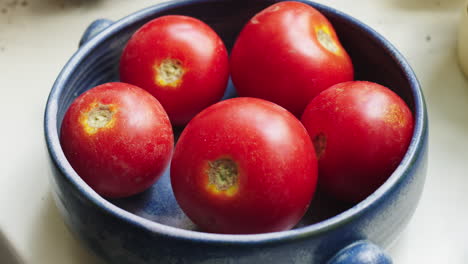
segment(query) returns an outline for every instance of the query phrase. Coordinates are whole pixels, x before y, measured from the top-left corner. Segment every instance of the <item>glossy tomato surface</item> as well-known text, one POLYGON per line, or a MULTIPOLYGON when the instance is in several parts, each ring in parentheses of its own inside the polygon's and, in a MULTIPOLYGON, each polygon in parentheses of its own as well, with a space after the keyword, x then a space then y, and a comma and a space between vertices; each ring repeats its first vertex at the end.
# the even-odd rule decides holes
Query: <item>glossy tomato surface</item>
POLYGON ((233 82, 239 95, 266 99, 281 105, 300 118, 305 107, 315 95, 336 83, 353 80, 354 69, 350 58, 340 42, 331 23, 319 11, 308 5, 297 2, 280 2, 265 9, 253 17, 245 26, 238 37, 233 48, 230 59, 231 73, 233 82))
POLYGON ((317 179, 317 162, 311 141, 304 127, 293 115, 278 105, 261 99, 251 98, 235 98, 220 102, 211 106, 192 119, 183 132, 177 144, 171 165, 171 181, 175 196, 179 204, 188 217, 204 231, 219 233, 260 233, 278 231, 288 229, 296 225, 306 211, 314 193, 317 179))
POLYGON ((149 187, 160 177, 170 161, 174 142, 172 128, 167 115, 157 100, 147 92, 135 86, 123 83, 107 83, 88 90, 73 101, 66 113, 62 122, 60 139, 62 148, 68 160, 79 176, 99 194, 106 197, 113 198, 129 196, 141 192, 149 187))
POLYGON ((392 173, 397 167, 407 150, 413 133, 413 116, 411 111, 400 97, 388 88, 375 83, 360 81, 354 81, 335 85, 321 93, 311 101, 304 112, 301 120, 308 131, 316 150, 319 163, 319 187, 336 198, 348 202, 358 202, 365 198, 378 188, 392 173))
POLYGON ((143 25, 130 39, 125 46, 120 63, 120 80, 140 87, 148 91, 159 100, 165 109, 174 125, 184 125, 196 114, 206 107, 220 100, 226 88, 229 74, 228 55, 224 44, 217 34, 205 23, 195 18, 177 15, 170 15, 157 18, 143 25))

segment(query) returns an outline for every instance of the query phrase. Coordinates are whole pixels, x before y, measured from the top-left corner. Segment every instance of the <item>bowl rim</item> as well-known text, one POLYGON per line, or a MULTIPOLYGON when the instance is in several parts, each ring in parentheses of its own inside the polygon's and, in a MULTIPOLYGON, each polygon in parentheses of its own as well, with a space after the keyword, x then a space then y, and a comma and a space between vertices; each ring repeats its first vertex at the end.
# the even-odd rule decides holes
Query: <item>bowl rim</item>
POLYGON ((174 239, 196 241, 204 243, 249 244, 262 242, 267 243, 282 242, 306 237, 315 236, 336 228, 354 220, 384 200, 386 195, 396 188, 411 173, 408 173, 417 163, 426 144, 428 122, 425 102, 420 85, 412 69, 401 53, 386 39, 370 27, 353 17, 331 7, 308 0, 299 0, 321 11, 325 11, 346 20, 355 27, 363 31, 395 61, 410 84, 412 96, 414 97, 414 116, 415 124, 412 139, 405 155, 397 168, 387 180, 375 192, 359 203, 348 209, 330 218, 314 224, 289 230, 262 234, 244 234, 240 235, 207 233, 199 231, 187 230, 158 223, 131 213, 113 204, 100 196, 89 187, 77 174, 68 162, 61 148, 59 138, 57 126, 58 100, 72 71, 94 48, 122 30, 141 21, 150 19, 160 12, 177 7, 197 3, 220 2, 216 0, 177 0, 158 4, 140 10, 118 20, 81 46, 68 61, 59 74, 49 94, 44 115, 44 129, 46 145, 52 162, 58 169, 63 177, 89 202, 107 214, 111 215, 133 226, 174 239))

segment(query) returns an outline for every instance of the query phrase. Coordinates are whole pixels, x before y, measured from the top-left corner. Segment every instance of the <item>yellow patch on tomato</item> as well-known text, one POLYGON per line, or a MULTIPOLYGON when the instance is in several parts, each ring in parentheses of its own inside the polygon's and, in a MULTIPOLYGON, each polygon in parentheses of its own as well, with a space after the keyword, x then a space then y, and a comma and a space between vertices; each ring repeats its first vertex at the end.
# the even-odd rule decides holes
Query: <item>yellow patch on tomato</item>
POLYGON ((210 183, 206 185, 206 190, 213 194, 218 195, 224 195, 230 197, 234 196, 237 192, 238 191, 238 187, 239 186, 235 185, 223 190, 221 190, 214 184, 210 184, 210 183))
POLYGON ((97 102, 92 102, 89 106, 87 111, 82 112, 79 118, 79 121, 82 126, 84 130, 87 134, 92 135, 103 129, 107 129, 111 128, 115 125, 116 119, 115 114, 117 111, 117 107, 112 104, 105 105, 97 102))
POLYGON ((315 31, 318 42, 326 49, 331 52, 335 54, 340 54, 340 50, 339 47, 334 39, 333 39, 331 31, 329 27, 324 25, 320 26, 315 27, 315 31))
POLYGON ((156 64, 152 67, 155 73, 155 80, 154 80, 157 85, 166 87, 170 87, 174 88, 179 86, 182 82, 183 76, 185 74, 185 70, 182 65, 182 62, 176 59, 166 59, 156 64))
POLYGON ((234 196, 238 191, 238 178, 239 174, 237 164, 232 159, 228 158, 220 158, 214 161, 208 161, 205 169, 207 182, 206 185, 206 190, 213 194, 218 195, 224 195, 230 197, 234 196))
POLYGON ((406 124, 405 117, 404 119, 404 114, 399 106, 395 104, 391 104, 393 105, 388 106, 384 114, 384 116, 383 120, 388 123, 395 125, 398 127, 404 127, 406 124))

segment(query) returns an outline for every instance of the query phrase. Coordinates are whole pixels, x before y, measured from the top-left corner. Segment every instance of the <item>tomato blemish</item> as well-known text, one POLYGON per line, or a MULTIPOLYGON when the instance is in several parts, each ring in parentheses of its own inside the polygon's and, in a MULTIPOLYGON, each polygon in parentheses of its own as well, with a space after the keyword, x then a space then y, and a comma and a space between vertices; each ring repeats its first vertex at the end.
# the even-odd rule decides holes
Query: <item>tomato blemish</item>
POLYGON ((319 132, 313 139, 313 143, 317 158, 318 159, 320 159, 324 154, 326 147, 327 143, 327 139, 326 135, 322 132, 319 132))
POLYGON ((154 64, 155 76, 155 83, 161 86, 178 87, 182 81, 182 78, 185 72, 184 68, 182 66, 182 62, 176 59, 165 59, 159 64, 154 64))
POLYGON ((324 48, 333 53, 338 54, 339 50, 339 49, 335 41, 332 39, 330 30, 327 26, 323 26, 321 27, 317 27, 316 30, 317 39, 318 41, 324 48))
POLYGON ((338 88, 336 88, 336 93, 339 94, 337 93, 342 93, 344 90, 344 88, 340 87, 338 88))
POLYGON ((257 18, 257 16, 254 17, 249 21, 253 24, 258 24, 259 22, 257 18))
POLYGON ((392 104, 386 110, 384 114, 384 118, 383 119, 385 122, 395 124, 395 126, 399 127, 403 127, 407 124, 403 121, 405 120, 404 115, 400 108, 399 109, 398 105, 392 104))
POLYGON ((280 10, 280 6, 279 5, 275 5, 271 7, 266 9, 267 12, 275 12, 279 10, 280 10))
POLYGON ((109 128, 113 126, 115 122, 115 118, 114 115, 117 111, 115 106, 110 104, 111 105, 106 105, 99 103, 94 103, 90 105, 90 110, 81 114, 80 118, 80 122, 84 129, 87 134, 94 134, 100 130, 98 129, 105 128, 109 128))
POLYGON ((216 194, 223 193, 228 196, 232 196, 237 192, 238 188, 238 171, 237 164, 233 160, 225 158, 221 158, 223 159, 218 159, 212 162, 210 160, 208 163, 209 168, 207 169, 208 181, 207 189, 216 194))

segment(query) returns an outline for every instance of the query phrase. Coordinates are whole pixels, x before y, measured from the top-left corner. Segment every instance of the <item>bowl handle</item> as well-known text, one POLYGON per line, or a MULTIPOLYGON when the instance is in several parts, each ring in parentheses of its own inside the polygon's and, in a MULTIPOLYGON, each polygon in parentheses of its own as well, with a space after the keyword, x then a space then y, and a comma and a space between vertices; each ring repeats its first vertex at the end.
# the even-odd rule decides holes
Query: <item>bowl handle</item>
POLYGON ((329 264, 391 264, 393 263, 390 257, 380 248, 378 246, 367 240, 362 240, 355 242, 346 247, 342 249, 326 263, 329 264))
POLYGON ((99 33, 114 23, 114 22, 108 19, 97 19, 88 26, 83 34, 79 43, 80 47, 99 33))

